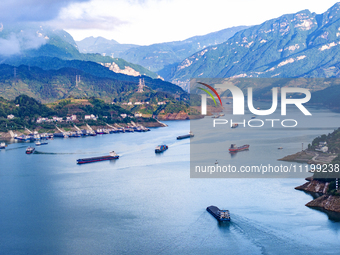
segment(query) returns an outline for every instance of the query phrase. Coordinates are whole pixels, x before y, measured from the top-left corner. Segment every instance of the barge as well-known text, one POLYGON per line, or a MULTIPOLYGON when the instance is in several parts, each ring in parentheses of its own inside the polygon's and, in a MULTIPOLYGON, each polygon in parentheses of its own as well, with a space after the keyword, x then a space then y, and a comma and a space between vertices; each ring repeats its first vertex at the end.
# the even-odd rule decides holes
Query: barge
POLYGON ((155 148, 155 153, 159 153, 163 152, 168 149, 168 146, 166 145, 160 145, 155 148))
POLYGON ((194 134, 191 132, 188 133, 190 134, 179 136, 178 135, 177 140, 179 140, 189 138, 194 137, 194 134))
POLYGON ((117 159, 119 158, 119 154, 118 156, 113 150, 112 152, 110 152, 108 156, 104 156, 88 158, 79 159, 77 160, 77 164, 82 164, 96 162, 100 161, 111 160, 117 159))
POLYGON ((214 206, 210 206, 205 209, 220 222, 230 221, 230 217, 229 210, 220 210, 218 207, 214 206))

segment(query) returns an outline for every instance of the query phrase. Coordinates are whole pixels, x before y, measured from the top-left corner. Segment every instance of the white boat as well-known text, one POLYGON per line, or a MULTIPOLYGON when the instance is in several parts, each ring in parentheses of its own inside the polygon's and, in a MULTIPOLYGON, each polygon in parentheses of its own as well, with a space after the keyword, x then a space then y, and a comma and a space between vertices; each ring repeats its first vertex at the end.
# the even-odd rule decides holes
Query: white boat
POLYGON ((1 143, 0 144, 0 149, 4 149, 8 146, 3 142, 1 143))
POLYGON ((39 141, 35 143, 37 147, 38 146, 42 145, 46 145, 49 143, 45 142, 43 142, 39 141))

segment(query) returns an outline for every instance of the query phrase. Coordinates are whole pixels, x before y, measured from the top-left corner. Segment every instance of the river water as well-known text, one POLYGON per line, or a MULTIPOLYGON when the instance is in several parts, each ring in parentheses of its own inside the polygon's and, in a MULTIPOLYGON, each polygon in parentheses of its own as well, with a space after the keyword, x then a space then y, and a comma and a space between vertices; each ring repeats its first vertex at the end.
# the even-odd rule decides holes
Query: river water
MULTIPOLYGON (((308 208, 304 205, 312 199, 310 195, 293 188, 304 183, 304 178, 190 178, 190 139, 176 140, 176 136, 186 134, 190 129, 190 121, 173 121, 165 128, 154 128, 150 132, 103 135, 95 137, 56 139, 43 146, 36 147, 36 153, 31 155, 24 154, 28 143, 13 143, 0 153, 0 254, 210 254, 219 252, 223 254, 338 254, 340 246, 340 223, 321 211, 308 208), (119 160, 80 165, 76 165, 76 159, 106 154, 114 149, 120 156, 119 160), (204 209, 211 204, 230 211, 232 221, 226 224, 220 224, 204 209), (170 149, 156 156, 153 149, 159 144, 167 144, 170 149)), ((275 151, 275 159, 301 149, 301 143, 309 144, 315 136, 330 132, 340 125, 340 115, 324 109, 313 109, 313 123, 310 128, 289 132, 276 132, 275 141, 283 139, 286 150, 275 151)), ((267 146, 275 138, 263 136, 263 146, 267 146)), ((260 142, 255 149, 261 150, 260 142)), ((248 161, 253 154, 248 153, 248 161)))

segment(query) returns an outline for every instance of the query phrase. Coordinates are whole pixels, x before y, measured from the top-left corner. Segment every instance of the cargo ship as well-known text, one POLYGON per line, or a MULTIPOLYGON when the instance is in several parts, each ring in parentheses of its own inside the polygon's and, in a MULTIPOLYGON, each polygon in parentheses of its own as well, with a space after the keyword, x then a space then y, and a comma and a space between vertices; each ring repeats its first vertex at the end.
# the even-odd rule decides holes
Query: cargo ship
POLYGON ((110 152, 108 156, 104 156, 88 158, 79 159, 77 160, 77 164, 82 164, 95 162, 109 160, 117 159, 119 158, 119 154, 118 156, 113 150, 112 152, 110 152))
POLYGON ((168 146, 166 145, 160 145, 155 148, 155 153, 159 153, 164 151, 168 149, 168 146))
POLYGON ((188 133, 190 134, 179 136, 178 135, 177 140, 179 140, 189 138, 194 137, 194 134, 191 132, 188 133))
POLYGON ((214 206, 210 206, 205 209, 220 222, 230 221, 230 217, 229 210, 220 210, 218 207, 214 206))
POLYGON ((248 144, 238 147, 237 148, 236 144, 231 144, 230 149, 229 147, 229 152, 236 152, 240 151, 247 150, 249 149, 249 145, 246 145, 248 144))
POLYGON ((34 153, 35 149, 34 147, 28 147, 26 150, 26 154, 30 154, 34 153))

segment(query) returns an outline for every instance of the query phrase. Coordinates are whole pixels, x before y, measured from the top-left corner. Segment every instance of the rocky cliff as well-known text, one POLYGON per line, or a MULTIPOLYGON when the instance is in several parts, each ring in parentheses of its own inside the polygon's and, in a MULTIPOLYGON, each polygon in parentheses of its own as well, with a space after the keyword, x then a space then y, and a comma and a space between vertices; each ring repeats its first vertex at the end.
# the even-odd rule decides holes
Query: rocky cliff
POLYGON ((340 196, 334 195, 329 194, 328 191, 330 183, 328 182, 323 182, 318 180, 314 180, 311 178, 306 178, 307 182, 304 184, 295 188, 295 189, 304 191, 310 193, 317 198, 307 203, 306 206, 310 207, 319 208, 329 211, 336 212, 340 213, 340 196))

